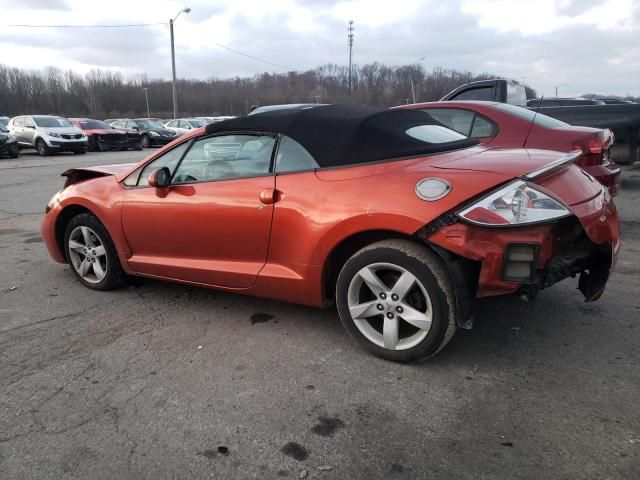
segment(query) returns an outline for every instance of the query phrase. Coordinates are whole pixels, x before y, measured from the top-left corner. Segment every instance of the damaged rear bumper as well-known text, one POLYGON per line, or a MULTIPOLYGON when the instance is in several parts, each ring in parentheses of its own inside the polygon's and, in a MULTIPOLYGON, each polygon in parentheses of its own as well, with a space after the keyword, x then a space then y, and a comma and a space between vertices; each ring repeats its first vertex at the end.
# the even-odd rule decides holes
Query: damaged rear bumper
POLYGON ((551 223, 529 226, 501 228, 482 227, 461 222, 453 214, 442 217, 418 232, 418 236, 431 245, 445 261, 456 288, 456 296, 458 300, 458 325, 469 329, 473 315, 473 300, 478 297, 496 296, 517 293, 528 299, 535 298, 539 290, 549 287, 566 278, 579 276, 578 287, 587 301, 594 301, 601 297, 617 260, 620 245, 618 216, 616 206, 604 187, 602 193, 589 201, 571 207, 573 215, 551 223))

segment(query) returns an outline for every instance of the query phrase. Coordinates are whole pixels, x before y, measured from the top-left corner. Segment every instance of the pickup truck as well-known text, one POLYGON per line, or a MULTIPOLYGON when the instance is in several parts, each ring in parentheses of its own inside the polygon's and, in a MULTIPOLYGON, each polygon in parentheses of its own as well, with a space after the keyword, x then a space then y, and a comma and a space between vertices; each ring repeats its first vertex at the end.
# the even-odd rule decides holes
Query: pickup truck
MULTIPOLYGON (((640 104, 628 103, 615 104, 568 106, 545 106, 529 108, 572 125, 611 129, 614 134, 615 142, 611 155, 617 164, 630 164, 636 161, 640 161, 640 104)), ((495 79, 468 83, 458 87, 443 97, 440 101, 455 100, 480 100, 504 103, 527 107, 527 100, 524 86, 515 81, 503 79, 495 79)))

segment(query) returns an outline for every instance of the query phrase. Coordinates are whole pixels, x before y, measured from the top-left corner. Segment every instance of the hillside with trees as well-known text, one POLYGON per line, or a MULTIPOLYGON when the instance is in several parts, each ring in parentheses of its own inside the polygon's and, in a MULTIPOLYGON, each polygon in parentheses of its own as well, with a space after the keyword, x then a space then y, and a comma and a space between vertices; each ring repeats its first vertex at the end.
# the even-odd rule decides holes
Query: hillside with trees
MULTIPOLYGON (((179 116, 200 115, 244 115, 251 106, 287 103, 339 103, 386 107, 411 102, 413 81, 417 101, 434 101, 462 83, 496 77, 488 73, 477 74, 439 68, 428 72, 418 65, 392 67, 377 63, 354 67, 351 93, 348 87, 348 67, 328 64, 306 72, 264 73, 251 77, 222 79, 213 77, 206 80, 182 79, 177 82, 179 116)), ((126 79, 121 74, 110 71, 94 70, 84 75, 51 67, 38 71, 23 70, 0 65, 0 115, 14 116, 20 114, 57 114, 65 116, 85 116, 97 118, 146 116, 145 94, 143 88, 148 88, 151 116, 167 118, 172 116, 171 82, 163 79, 149 79, 144 76, 126 79)), ((536 94, 533 90, 528 89, 531 98, 536 94)))

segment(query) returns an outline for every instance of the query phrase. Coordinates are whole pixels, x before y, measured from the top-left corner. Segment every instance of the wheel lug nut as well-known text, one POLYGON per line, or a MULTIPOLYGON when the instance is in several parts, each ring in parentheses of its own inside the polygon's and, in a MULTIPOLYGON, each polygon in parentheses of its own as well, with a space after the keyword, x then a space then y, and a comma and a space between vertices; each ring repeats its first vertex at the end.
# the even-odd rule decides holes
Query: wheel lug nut
POLYGON ((391 298, 392 298, 393 301, 397 301, 399 300, 399 296, 396 294, 392 294, 391 298))
POLYGON ((401 306, 397 306, 399 307, 396 307, 396 311, 399 313, 403 313, 403 308, 401 306))
POLYGON ((394 318, 394 314, 392 312, 388 312, 387 314, 387 318, 392 319, 394 318))
POLYGON ((384 308, 382 304, 377 304, 376 308, 380 311, 384 310, 384 308))
POLYGON ((381 293, 380 296, 381 299, 384 300, 388 297, 387 296, 385 293, 381 293))

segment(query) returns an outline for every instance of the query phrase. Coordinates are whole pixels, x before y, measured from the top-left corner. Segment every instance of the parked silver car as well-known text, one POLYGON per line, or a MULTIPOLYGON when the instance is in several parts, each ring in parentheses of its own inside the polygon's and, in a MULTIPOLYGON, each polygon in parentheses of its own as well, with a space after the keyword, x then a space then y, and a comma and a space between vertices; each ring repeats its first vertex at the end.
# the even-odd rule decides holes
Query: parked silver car
POLYGON ((15 117, 11 119, 8 125, 9 132, 15 137, 21 149, 35 148, 41 156, 46 156, 56 152, 72 152, 78 154, 87 153, 88 139, 82 130, 76 127, 68 120, 62 117, 47 115, 29 115, 15 117))

